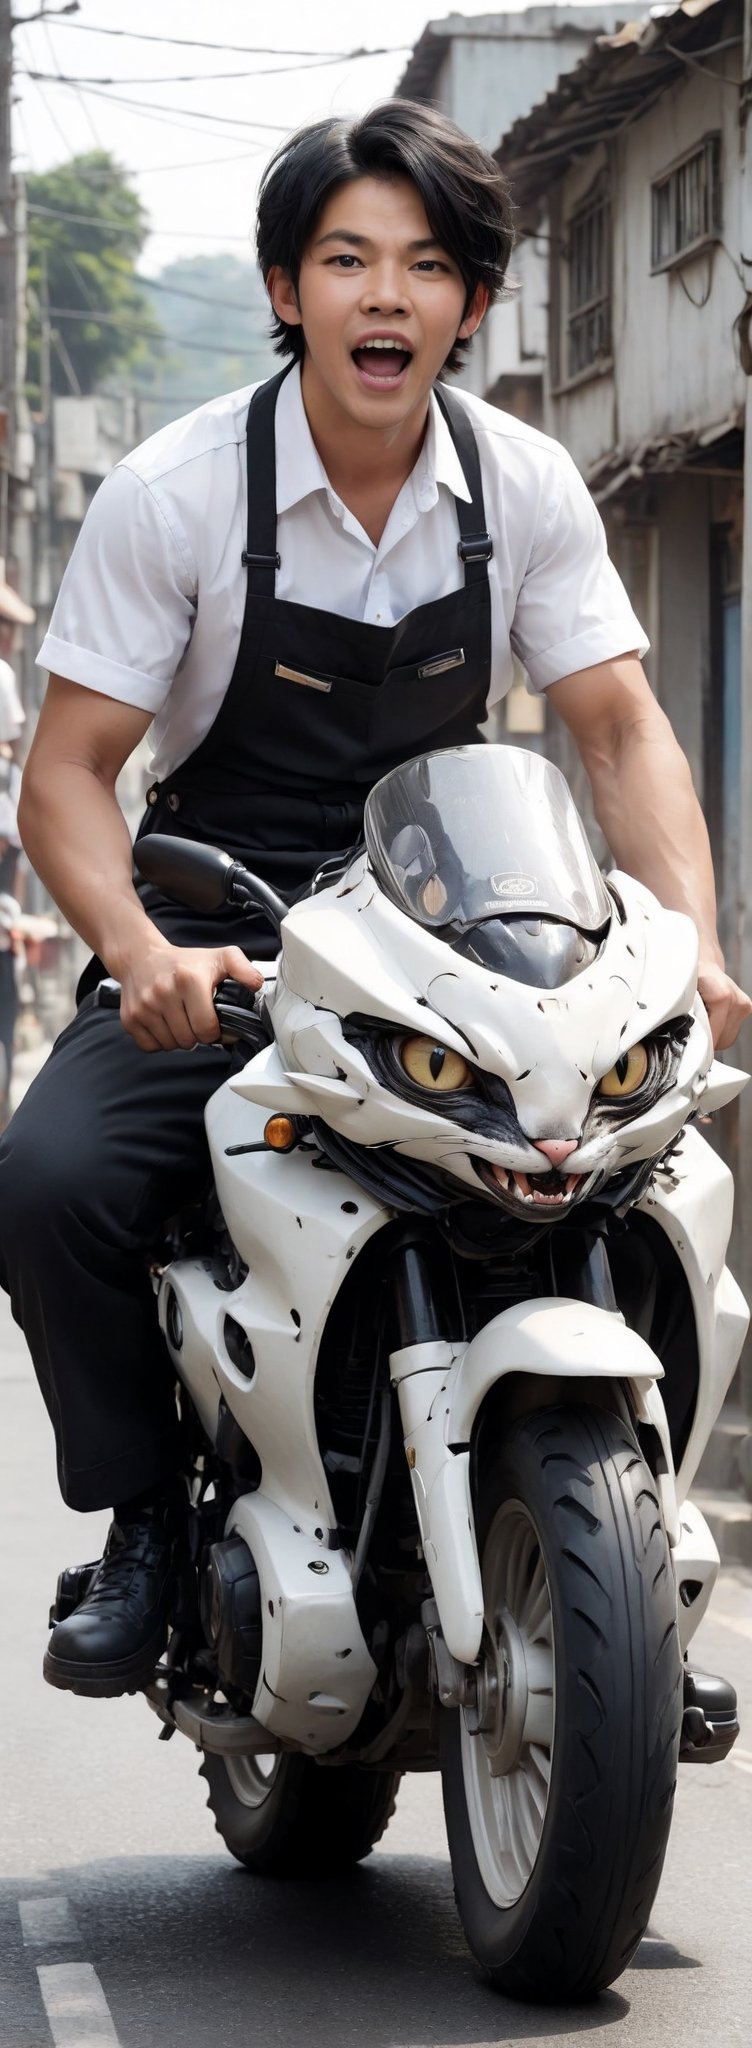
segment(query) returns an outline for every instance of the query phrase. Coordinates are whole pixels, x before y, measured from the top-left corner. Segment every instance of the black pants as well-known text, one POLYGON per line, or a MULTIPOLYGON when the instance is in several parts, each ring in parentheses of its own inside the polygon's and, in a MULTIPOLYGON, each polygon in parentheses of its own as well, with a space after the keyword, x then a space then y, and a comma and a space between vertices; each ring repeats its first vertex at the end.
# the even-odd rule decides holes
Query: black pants
POLYGON ((43 1396, 55 1429, 61 1490, 68 1505, 80 1510, 106 1507, 163 1479, 177 1469, 181 1450, 172 1368, 159 1327, 145 1254, 165 1218, 200 1190, 210 1168, 202 1111, 229 1070, 229 1055, 212 1046, 189 1052, 143 1053, 126 1032, 116 1011, 84 1010, 62 1034, 0 1141, 0 1282, 10 1294, 13 1316, 25 1332, 43 1396))

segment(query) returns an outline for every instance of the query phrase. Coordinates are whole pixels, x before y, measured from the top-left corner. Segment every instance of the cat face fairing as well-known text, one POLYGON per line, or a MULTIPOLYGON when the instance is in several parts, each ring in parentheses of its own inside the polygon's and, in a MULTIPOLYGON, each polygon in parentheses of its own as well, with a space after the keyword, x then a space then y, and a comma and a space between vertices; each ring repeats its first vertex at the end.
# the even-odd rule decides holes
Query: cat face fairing
POLYGON ((294 907, 285 922, 283 955, 271 1004, 275 1042, 233 1086, 336 1135, 354 1176, 379 1173, 388 1195, 390 1176, 436 1189, 436 1205, 474 1195, 528 1220, 555 1222, 608 1186, 641 1182, 701 1101, 713 1055, 707 1017, 697 993, 698 934, 689 918, 662 908, 646 888, 619 872, 601 879, 566 782, 555 766, 521 749, 491 745, 449 750, 414 760, 379 782, 366 805, 366 846, 336 883, 294 907))

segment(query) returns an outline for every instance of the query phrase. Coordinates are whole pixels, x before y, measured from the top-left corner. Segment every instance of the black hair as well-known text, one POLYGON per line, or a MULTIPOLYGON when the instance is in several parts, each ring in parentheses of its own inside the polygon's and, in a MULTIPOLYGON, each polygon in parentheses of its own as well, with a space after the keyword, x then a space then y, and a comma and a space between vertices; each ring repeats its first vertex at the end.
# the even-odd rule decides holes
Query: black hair
MULTIPOLYGON (((327 200, 336 188, 365 176, 410 179, 419 193, 432 232, 457 266, 466 288, 466 312, 480 283, 486 286, 491 304, 500 298, 514 241, 512 206, 505 178, 493 156, 434 107, 397 99, 380 103, 358 120, 329 117, 299 130, 276 151, 266 169, 260 191, 257 219, 257 255, 265 283, 273 266, 282 267, 297 291, 301 264, 327 200)), ((274 316, 272 326, 276 353, 301 361, 305 347, 303 330, 274 316)), ((443 368, 458 371, 471 340, 457 339, 443 368)))

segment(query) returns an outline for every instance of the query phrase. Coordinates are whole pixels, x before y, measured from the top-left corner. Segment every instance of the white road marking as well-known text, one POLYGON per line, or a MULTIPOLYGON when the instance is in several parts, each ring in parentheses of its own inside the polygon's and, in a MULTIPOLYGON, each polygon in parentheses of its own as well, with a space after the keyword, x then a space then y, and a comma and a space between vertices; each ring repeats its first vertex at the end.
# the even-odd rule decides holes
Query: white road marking
POLYGON ((55 2048, 119 2048, 118 2038, 100 1982, 92 1966, 84 1962, 37 1967, 37 1974, 55 2048))
POLYGON ((21 1923, 24 1946, 53 1946, 60 1943, 80 1943, 79 1930, 69 1900, 62 1895, 44 1897, 35 1897, 18 1901, 21 1923))

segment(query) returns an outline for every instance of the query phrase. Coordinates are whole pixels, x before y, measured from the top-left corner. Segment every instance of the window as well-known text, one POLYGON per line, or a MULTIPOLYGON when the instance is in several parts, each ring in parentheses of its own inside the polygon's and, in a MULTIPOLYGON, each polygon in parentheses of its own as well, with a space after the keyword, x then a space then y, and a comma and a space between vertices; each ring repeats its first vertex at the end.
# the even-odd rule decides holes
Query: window
POLYGON ((571 379, 611 355, 611 216, 610 199, 602 183, 570 220, 568 235, 568 374, 571 379))
POLYGON ((652 184, 652 271, 668 267, 716 237, 721 229, 720 135, 713 134, 704 138, 699 146, 652 184))

